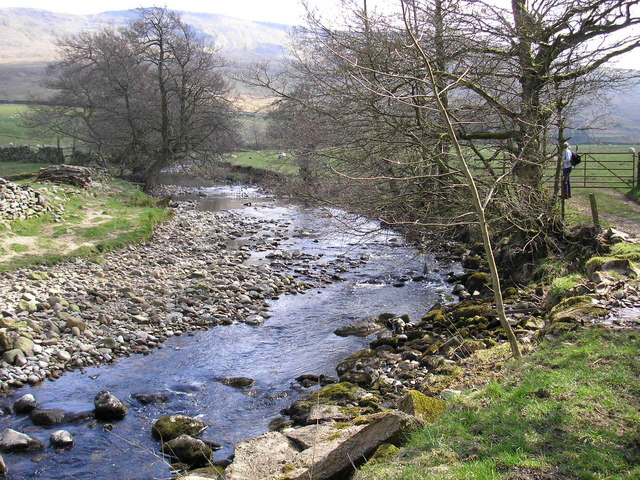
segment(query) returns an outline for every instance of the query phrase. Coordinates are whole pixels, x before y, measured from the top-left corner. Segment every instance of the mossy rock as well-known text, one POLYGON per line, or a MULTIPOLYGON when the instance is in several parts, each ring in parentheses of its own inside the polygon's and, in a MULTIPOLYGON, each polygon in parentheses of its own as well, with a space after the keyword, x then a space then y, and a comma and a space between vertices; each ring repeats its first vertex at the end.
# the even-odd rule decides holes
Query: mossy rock
POLYGON ((482 272, 475 272, 468 277, 465 283, 465 286, 469 292, 477 291, 481 293, 488 291, 491 284, 491 278, 490 274, 482 272))
POLYGON ((595 304, 594 300, 588 296, 577 296, 566 299, 561 302, 551 310, 550 315, 552 325, 557 322, 572 323, 582 323, 587 320, 608 315, 608 310, 595 304))
POLYGON ((385 443, 380 445, 374 453, 371 458, 367 463, 367 465, 374 465, 380 463, 387 463, 391 461, 398 456, 400 451, 398 447, 392 444, 385 443))
POLYGON ((456 322, 462 319, 466 319, 476 317, 483 317, 493 313, 493 309, 491 307, 488 303, 482 303, 462 302, 452 307, 452 315, 456 322))
POLYGON ((503 294, 503 298, 508 299, 515 299, 519 297, 519 290, 515 287, 508 287, 504 289, 503 294))
POLYGON ((310 396, 310 400, 314 403, 330 404, 349 403, 358 403, 362 397, 366 394, 366 391, 354 384, 347 382, 343 382, 336 384, 327 386, 315 392, 310 396))
POLYGON ((355 353, 339 363, 336 369, 339 376, 343 375, 347 372, 353 370, 357 364, 370 365, 375 367, 379 366, 380 360, 374 350, 369 349, 365 349, 355 353))
POLYGON ((633 278, 636 278, 640 277, 640 268, 637 267, 631 259, 620 256, 614 257, 592 257, 586 264, 587 273, 590 277, 597 271, 612 271, 621 275, 633 278))
POLYGON ((370 347, 374 350, 382 346, 389 346, 395 349, 399 347, 402 342, 396 337, 383 337, 375 340, 370 343, 370 347))
POLYGON ((205 429, 207 425, 200 420, 183 415, 166 415, 161 417, 153 424, 152 429, 153 437, 162 441, 166 442, 185 434, 191 436, 197 435, 205 429))
POLYGON ((418 391, 414 390, 410 390, 400 401, 398 405, 398 409, 410 415, 412 415, 431 423, 443 413, 446 408, 446 403, 440 399, 429 397, 418 391))
POLYGON ((456 379, 453 375, 439 375, 431 374, 426 377, 424 382, 421 383, 419 387, 421 392, 428 396, 434 396, 439 394, 445 389, 451 386, 456 379))
POLYGON ((446 311, 442 308, 434 308, 428 312, 421 318, 421 322, 428 323, 432 323, 435 325, 444 325, 446 322, 446 311))
POLYGON ((373 376, 367 372, 360 372, 350 371, 339 377, 341 382, 347 382, 352 383, 364 388, 367 388, 372 386, 374 382, 373 376))
POLYGON ((482 266, 483 260, 481 257, 477 256, 467 256, 463 261, 463 267, 467 269, 474 270, 478 270, 482 266))

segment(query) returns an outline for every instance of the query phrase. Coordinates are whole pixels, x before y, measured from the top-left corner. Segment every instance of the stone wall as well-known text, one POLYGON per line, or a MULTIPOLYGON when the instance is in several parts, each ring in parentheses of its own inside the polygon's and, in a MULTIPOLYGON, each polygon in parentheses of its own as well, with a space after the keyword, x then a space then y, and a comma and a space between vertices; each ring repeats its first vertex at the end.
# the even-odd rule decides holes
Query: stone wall
POLYGON ((0 177, 0 220, 22 220, 35 217, 43 213, 51 211, 51 207, 42 194, 28 187, 14 184, 0 177))
POLYGON ((64 162, 64 157, 63 150, 55 147, 49 147, 45 146, 34 148, 27 146, 12 146, 8 147, 0 147, 0 162, 36 163, 49 163, 54 164, 64 162))

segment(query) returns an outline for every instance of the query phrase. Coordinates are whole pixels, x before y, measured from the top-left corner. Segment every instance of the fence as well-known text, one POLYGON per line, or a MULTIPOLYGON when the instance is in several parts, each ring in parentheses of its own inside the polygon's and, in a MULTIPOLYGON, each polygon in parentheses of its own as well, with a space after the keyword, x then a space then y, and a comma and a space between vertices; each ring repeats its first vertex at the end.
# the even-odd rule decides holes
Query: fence
MULTIPOLYGON (((571 173, 571 188, 599 188, 622 189, 631 189, 640 186, 640 155, 635 152, 578 152, 581 156, 582 161, 578 166, 574 167, 571 173)), ((545 172, 544 179, 545 183, 552 183, 555 179, 555 168, 550 168, 545 172)))

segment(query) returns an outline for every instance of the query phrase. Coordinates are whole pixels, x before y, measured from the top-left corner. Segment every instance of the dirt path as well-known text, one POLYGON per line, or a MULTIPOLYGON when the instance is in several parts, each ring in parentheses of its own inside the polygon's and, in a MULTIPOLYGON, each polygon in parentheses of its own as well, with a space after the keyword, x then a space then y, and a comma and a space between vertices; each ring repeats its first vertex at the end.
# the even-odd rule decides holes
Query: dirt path
MULTIPOLYGON (((612 190, 603 190, 603 192, 625 205, 629 209, 634 210, 637 214, 636 218, 631 218, 608 213, 599 213, 600 218, 607 221, 616 228, 624 232, 637 239, 640 239, 640 205, 629 199, 619 192, 612 190)), ((591 210, 588 196, 576 195, 571 200, 571 207, 586 215, 591 215, 591 210)))

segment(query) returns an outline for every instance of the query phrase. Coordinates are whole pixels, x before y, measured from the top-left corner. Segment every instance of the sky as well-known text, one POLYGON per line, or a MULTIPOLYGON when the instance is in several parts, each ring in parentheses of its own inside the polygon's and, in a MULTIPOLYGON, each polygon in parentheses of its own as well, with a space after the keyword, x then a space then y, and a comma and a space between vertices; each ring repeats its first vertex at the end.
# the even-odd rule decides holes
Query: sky
MULTIPOLYGON (((13 7, 32 8, 72 14, 92 14, 108 11, 132 9, 142 6, 160 6, 182 11, 206 13, 216 13, 244 19, 271 22, 289 25, 302 25, 305 11, 300 0, 81 0, 0 0, 0 8, 9 8, 13 7)), ((320 9, 325 16, 332 17, 338 10, 337 5, 339 0, 308 0, 311 6, 320 9)), ((640 47, 630 54, 626 55, 620 62, 620 66, 626 68, 640 69, 640 47)), ((395 4, 394 0, 368 0, 371 9, 383 5, 395 4)), ((502 3, 507 0, 493 0, 498 3, 502 3)))
POLYGON ((142 6, 159 6, 181 11, 213 13, 248 19, 286 24, 300 24, 304 10, 298 0, 138 0, 28 0, 0 0, 0 8, 8 8, 15 7, 39 9, 63 13, 82 14, 92 14, 109 11, 132 9, 142 6))

